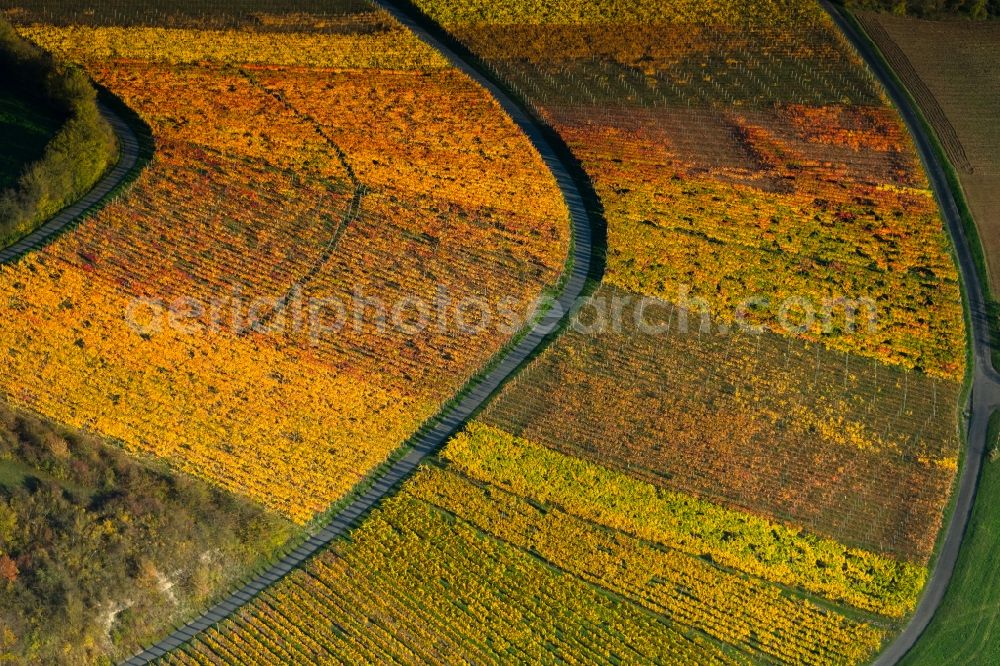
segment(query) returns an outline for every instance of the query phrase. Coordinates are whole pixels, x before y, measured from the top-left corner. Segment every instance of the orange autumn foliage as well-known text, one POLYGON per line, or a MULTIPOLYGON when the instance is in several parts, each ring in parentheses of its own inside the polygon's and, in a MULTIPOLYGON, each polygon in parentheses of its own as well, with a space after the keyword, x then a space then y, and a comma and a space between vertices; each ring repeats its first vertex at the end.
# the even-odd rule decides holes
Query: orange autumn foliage
MULTIPOLYGON (((252 70, 160 56, 159 48, 184 49, 183 33, 162 31, 129 61, 110 59, 97 42, 66 42, 62 29, 36 29, 34 36, 80 59, 95 78, 130 105, 151 127, 157 150, 132 188, 42 253, 0 271, 1 357, 0 390, 20 405, 121 440, 128 449, 157 456, 303 523, 336 501, 396 448, 510 337, 501 329, 372 334, 366 328, 317 340, 297 330, 255 331, 248 325, 271 320, 275 301, 297 292, 303 299, 349 298, 356 287, 391 304, 412 296, 432 301, 441 285, 457 300, 474 294, 494 303, 506 298, 525 310, 546 285, 556 281, 568 249, 567 215, 555 183, 533 148, 484 91, 455 71, 376 71, 368 61, 340 60, 338 68, 286 67, 274 44, 291 49, 295 36, 244 30, 237 35, 242 44, 258 45, 252 70), (227 319, 218 328, 208 311, 185 319, 185 331, 159 326, 134 328, 130 316, 150 309, 136 297, 167 304, 190 298, 210 308, 214 301, 263 300, 268 307, 238 324, 227 319), (465 131, 436 109, 446 103, 476 114, 476 127, 465 131), (415 92, 406 103, 418 126, 393 113, 408 88, 415 92), (392 178, 376 159, 407 168, 406 178, 392 178)), ((428 49, 395 24, 378 38, 423 59, 428 49)), ((330 38, 342 46, 355 39, 362 50, 372 46, 362 27, 330 38)), ((121 28, 141 40, 144 29, 121 28)))

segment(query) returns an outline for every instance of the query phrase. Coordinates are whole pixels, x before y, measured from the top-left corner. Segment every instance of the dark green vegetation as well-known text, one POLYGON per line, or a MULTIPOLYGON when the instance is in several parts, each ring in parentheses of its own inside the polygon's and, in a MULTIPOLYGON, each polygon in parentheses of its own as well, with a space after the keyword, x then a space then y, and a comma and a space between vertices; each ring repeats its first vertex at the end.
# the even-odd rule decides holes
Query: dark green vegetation
POLYGON ((913 650, 901 662, 903 666, 983 665, 1000 663, 1000 569, 997 565, 1000 560, 1000 449, 997 444, 1000 433, 1000 414, 994 414, 991 423, 988 442, 990 453, 982 471, 978 493, 954 574, 945 597, 934 618, 913 650))
MULTIPOLYGON (((86 193, 114 161, 117 151, 114 133, 98 111, 96 90, 81 70, 56 62, 51 56, 20 37, 8 23, 0 19, 0 92, 0 110, 3 120, 0 128, 5 134, 12 122, 21 129, 31 128, 27 138, 15 142, 14 152, 6 144, 3 153, 13 153, 16 159, 28 158, 32 163, 23 166, 14 183, 8 183, 9 176, 0 183, 0 246, 6 245, 29 232, 71 202, 86 193), (38 155, 39 132, 50 133, 53 123, 60 126, 38 155), (38 108, 47 109, 42 114, 33 115, 38 108)), ((0 171, 7 171, 8 164, 0 163, 0 171)))
POLYGON ((207 484, 137 460, 83 432, 69 431, 0 403, 0 662, 59 664, 100 663, 123 657, 208 601, 292 537, 292 525, 207 484))
POLYGON ((1000 16, 1000 0, 847 0, 845 4, 851 9, 862 10, 885 11, 900 15, 908 15, 923 18, 965 17, 975 19, 994 18, 1000 16))
POLYGON ((0 145, 4 146, 0 154, 0 191, 15 186, 24 168, 41 157, 48 142, 57 132, 63 120, 44 107, 20 96, 16 91, 0 88, 0 145))

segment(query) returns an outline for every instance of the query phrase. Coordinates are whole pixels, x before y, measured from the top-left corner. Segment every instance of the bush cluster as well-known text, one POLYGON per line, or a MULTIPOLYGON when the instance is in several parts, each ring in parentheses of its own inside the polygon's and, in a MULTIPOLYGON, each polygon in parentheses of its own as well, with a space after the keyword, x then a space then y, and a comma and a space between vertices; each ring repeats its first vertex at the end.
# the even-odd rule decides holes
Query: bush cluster
POLYGON ((85 432, 71 430, 12 408, 0 399, 0 662, 59 664, 104 663, 120 659, 226 589, 263 557, 268 556, 291 536, 290 524, 239 498, 197 480, 139 460, 85 432))
POLYGON ((117 153, 117 142, 113 131, 98 110, 96 90, 82 69, 58 61, 46 52, 20 36, 10 24, 0 18, 0 86, 50 107, 65 118, 63 125, 49 143, 40 159, 26 166, 16 186, 0 191, 0 246, 8 244, 28 233, 68 204, 84 195, 115 160, 117 153))

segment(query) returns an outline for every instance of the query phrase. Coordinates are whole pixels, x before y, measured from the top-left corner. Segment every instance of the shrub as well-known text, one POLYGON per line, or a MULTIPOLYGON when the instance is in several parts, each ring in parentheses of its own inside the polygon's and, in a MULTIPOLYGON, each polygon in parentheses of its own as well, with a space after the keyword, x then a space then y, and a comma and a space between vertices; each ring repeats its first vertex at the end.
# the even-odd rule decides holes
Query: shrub
POLYGON ((49 54, 22 38, 9 23, 0 20, 0 85, 54 108, 66 119, 58 133, 53 137, 39 160, 26 166, 16 186, 0 191, 0 245, 5 245, 28 233, 68 204, 86 193, 103 174, 116 157, 117 145, 113 131, 98 111, 96 90, 81 70, 57 61, 49 54))

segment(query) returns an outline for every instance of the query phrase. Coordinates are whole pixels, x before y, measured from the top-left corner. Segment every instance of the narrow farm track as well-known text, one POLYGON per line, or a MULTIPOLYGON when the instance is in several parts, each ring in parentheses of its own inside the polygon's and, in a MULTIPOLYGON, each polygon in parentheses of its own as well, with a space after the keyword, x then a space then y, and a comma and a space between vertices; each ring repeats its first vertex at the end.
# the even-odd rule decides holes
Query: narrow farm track
POLYGON ((122 663, 130 666, 150 663, 185 644, 202 632, 232 616, 262 592, 282 579, 332 542, 346 534, 366 514, 410 476, 424 459, 440 450, 452 435, 458 432, 479 408, 539 350, 543 344, 579 304, 589 278, 599 277, 601 262, 595 248, 593 229, 599 226, 599 215, 592 216, 584 195, 588 187, 584 176, 565 150, 554 145, 547 130, 523 107, 484 74, 469 60, 455 51, 422 26, 411 14, 389 3, 376 1, 377 5, 391 13, 394 17, 489 92, 532 143, 555 178, 569 210, 572 236, 570 269, 563 277, 562 288, 550 307, 493 365, 437 416, 433 427, 420 432, 411 440, 406 454, 378 475, 372 484, 328 520, 323 526, 300 545, 193 619, 158 642, 122 663))
POLYGON ((41 249, 52 241, 63 231, 81 221, 92 208, 100 203, 126 180, 129 174, 139 161, 140 149, 137 137, 127 123, 113 111, 104 105, 99 103, 100 112, 111 126, 119 142, 120 152, 117 164, 104 175, 86 195, 62 210, 52 218, 31 233, 5 249, 0 250, 0 265, 13 263, 30 253, 41 249))
POLYGON ((963 223, 956 195, 951 189, 944 167, 912 101, 893 75, 886 61, 866 36, 836 7, 827 0, 821 0, 823 6, 879 79, 902 116, 915 142, 945 219, 965 288, 965 297, 972 329, 973 375, 967 414, 965 459, 958 485, 954 512, 936 561, 935 567, 924 589, 919 605, 904 630, 876 659, 875 666, 890 666, 898 663, 915 644, 932 619, 942 600, 952 576, 973 505, 986 448, 987 427, 991 413, 1000 406, 1000 375, 992 368, 989 322, 982 283, 963 223))

